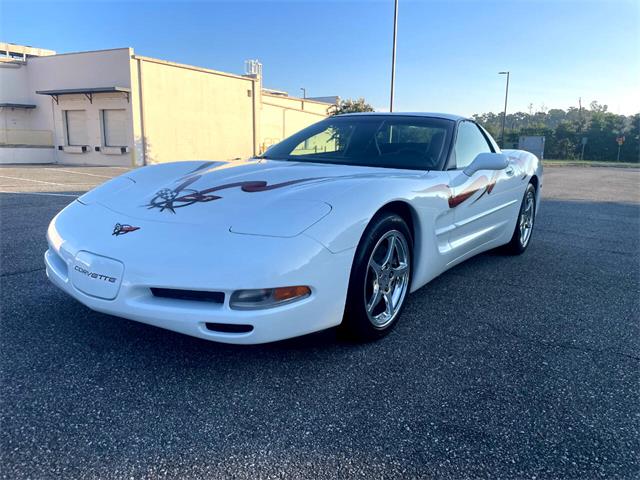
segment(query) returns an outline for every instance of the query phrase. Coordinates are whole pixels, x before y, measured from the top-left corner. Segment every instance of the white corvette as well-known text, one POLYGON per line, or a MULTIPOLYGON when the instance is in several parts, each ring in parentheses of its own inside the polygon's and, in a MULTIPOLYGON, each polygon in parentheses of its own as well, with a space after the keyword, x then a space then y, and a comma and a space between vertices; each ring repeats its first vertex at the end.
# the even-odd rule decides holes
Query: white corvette
POLYGON ((210 340, 242 344, 269 342, 309 333, 338 325, 357 339, 374 339, 385 335, 397 322, 409 292, 417 290, 442 272, 480 252, 504 245, 505 252, 523 253, 530 242, 543 181, 541 161, 527 151, 500 150, 490 135, 472 120, 445 114, 353 114, 331 117, 309 127, 270 148, 265 155, 245 161, 219 162, 190 161, 147 166, 122 175, 79 197, 52 220, 47 233, 46 272, 52 282, 91 309, 210 340))

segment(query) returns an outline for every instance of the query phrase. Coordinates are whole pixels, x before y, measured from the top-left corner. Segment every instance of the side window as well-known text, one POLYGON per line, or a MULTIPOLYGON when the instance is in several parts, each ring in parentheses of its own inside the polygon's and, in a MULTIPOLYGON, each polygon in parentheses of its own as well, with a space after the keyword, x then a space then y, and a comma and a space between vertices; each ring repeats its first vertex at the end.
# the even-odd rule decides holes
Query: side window
POLYGON ((479 125, 478 125, 481 130, 485 135, 485 136, 488 140, 492 148, 495 153, 499 153, 502 151, 501 150, 497 143, 490 133, 483 127, 479 125))
POLYGON ((479 129, 474 123, 468 121, 464 121, 459 124, 455 147, 456 169, 464 168, 470 164, 479 153, 488 152, 492 151, 484 136, 479 129))

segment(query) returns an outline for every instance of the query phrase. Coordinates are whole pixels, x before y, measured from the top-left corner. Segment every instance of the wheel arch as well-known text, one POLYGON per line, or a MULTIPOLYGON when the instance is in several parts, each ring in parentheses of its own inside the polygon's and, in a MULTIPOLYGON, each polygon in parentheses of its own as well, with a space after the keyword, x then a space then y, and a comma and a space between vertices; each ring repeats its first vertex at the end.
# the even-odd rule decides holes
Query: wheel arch
POLYGON ((536 199, 535 206, 535 218, 537 218, 541 204, 541 183, 539 178, 537 174, 533 174, 530 180, 530 184, 532 184, 535 190, 535 195, 536 199))
POLYGON ((418 215, 414 207, 407 202, 402 200, 394 200, 384 205, 376 211, 372 218, 372 219, 381 214, 388 213, 394 213, 398 215, 406 222, 412 237, 412 268, 414 272, 418 263, 421 255, 420 246, 421 245, 420 222, 418 215))
POLYGON ((530 181, 533 185, 536 190, 536 196, 539 192, 539 180, 536 174, 535 174, 531 177, 530 181))

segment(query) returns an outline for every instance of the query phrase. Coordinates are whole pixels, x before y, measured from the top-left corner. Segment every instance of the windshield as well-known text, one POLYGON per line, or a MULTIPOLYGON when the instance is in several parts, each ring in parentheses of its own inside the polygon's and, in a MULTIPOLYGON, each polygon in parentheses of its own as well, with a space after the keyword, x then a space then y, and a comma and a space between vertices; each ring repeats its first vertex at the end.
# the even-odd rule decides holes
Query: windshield
POLYGON ((334 116, 308 127, 268 149, 261 158, 307 162, 422 170, 440 169, 448 150, 455 122, 445 119, 414 116, 405 116, 334 116))

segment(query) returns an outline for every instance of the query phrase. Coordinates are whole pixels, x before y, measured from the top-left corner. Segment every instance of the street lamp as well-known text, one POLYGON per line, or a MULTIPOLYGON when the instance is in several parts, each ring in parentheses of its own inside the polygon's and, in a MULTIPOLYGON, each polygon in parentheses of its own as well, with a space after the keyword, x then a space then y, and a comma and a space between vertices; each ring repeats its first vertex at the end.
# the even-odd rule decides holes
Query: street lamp
POLYGON ((397 26, 398 4, 398 0, 395 0, 394 17, 393 37, 392 54, 391 77, 390 100, 390 107, 389 111, 392 112, 393 111, 394 91, 395 69, 396 55, 397 26))
POLYGON ((302 87, 299 89, 302 90, 303 94, 303 99, 306 99, 306 88, 302 87))
POLYGON ((504 148, 504 137, 507 106, 509 83, 510 71, 503 71, 501 72, 497 72, 501 75, 507 75, 506 85, 505 96, 504 109, 502 121, 501 138, 501 148, 504 148))

